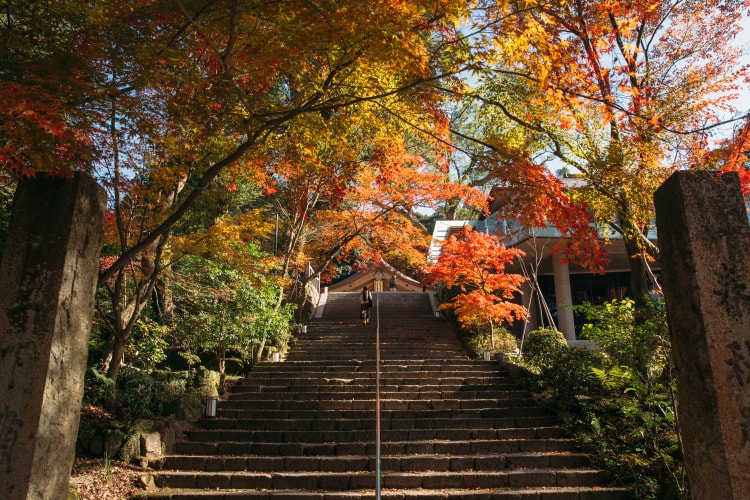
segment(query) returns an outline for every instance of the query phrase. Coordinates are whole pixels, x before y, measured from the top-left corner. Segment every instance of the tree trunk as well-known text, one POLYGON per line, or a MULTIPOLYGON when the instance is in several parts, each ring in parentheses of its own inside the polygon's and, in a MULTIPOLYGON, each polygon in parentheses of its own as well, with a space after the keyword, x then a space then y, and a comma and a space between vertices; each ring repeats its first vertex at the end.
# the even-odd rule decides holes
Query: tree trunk
POLYGON ((106 376, 114 381, 116 381, 121 366, 124 359, 124 353, 129 333, 123 341, 120 335, 114 335, 114 340, 111 351, 108 355, 109 362, 106 371, 106 376))
POLYGON ((646 273, 645 263, 641 254, 642 251, 637 242, 633 242, 630 238, 624 238, 625 247, 627 252, 630 265, 630 284, 631 294, 634 300, 637 309, 641 309, 647 302, 647 298, 649 293, 647 271, 646 273))
POLYGON ((226 349, 222 348, 219 348, 217 353, 218 355, 218 366, 219 372, 222 377, 225 375, 226 353, 226 349))
POLYGON ((116 278, 117 284, 110 291, 110 299, 113 305, 113 312, 114 316, 112 338, 108 346, 108 351, 105 355, 105 370, 108 378, 116 380, 124 355, 125 348, 137 320, 152 296, 160 270, 160 260, 162 250, 168 239, 168 234, 160 238, 149 253, 141 259, 141 269, 144 275, 141 280, 137 283, 135 291, 132 296, 123 297, 127 292, 128 287, 123 285, 123 281, 133 277, 123 275, 125 270, 121 271, 116 278), (124 302, 124 307, 118 306, 124 302))
POLYGON ((265 337, 264 339, 263 339, 259 342, 257 350, 255 354, 255 362, 258 363, 262 361, 263 352, 265 347, 266 341, 265 337))
POLYGON ((622 223, 621 228, 621 233, 628 258, 630 269, 630 293, 635 302, 636 310, 642 310, 647 303, 649 294, 649 289, 648 285, 649 281, 647 265, 645 259, 645 251, 643 247, 643 239, 638 226, 627 217, 627 215, 622 215, 620 219, 622 223))
POLYGON ((490 327, 490 346, 492 351, 494 352, 495 348, 494 324, 492 320, 489 321, 490 327))

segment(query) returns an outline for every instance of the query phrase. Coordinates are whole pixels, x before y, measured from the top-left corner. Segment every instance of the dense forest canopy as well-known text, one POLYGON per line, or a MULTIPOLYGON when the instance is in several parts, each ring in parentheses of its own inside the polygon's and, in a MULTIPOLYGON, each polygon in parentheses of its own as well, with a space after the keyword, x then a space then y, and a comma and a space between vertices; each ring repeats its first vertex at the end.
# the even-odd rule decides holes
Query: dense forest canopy
MULTIPOLYGON (((266 2, 254 0, 113 0, 109 2, 5 0, 0 3, 0 36, 5 49, 0 56, 0 159, 9 188, 0 193, 6 207, 16 178, 44 173, 64 176, 75 170, 89 172, 107 189, 109 200, 97 304, 100 368, 114 379, 129 345, 148 334, 147 320, 179 330, 198 321, 207 308, 227 318, 229 304, 252 303, 268 317, 246 318, 247 329, 227 324, 226 329, 252 342, 233 346, 260 354, 274 336, 257 328, 258 322, 287 321, 286 305, 304 302, 306 279, 335 277, 337 266, 355 267, 380 256, 407 272, 422 272, 429 240, 425 210, 434 218, 475 217, 483 212, 490 188, 502 189, 508 215, 530 226, 552 222, 567 235, 565 250, 571 259, 596 270, 607 260, 590 223, 594 218, 622 234, 630 255, 636 301, 645 294, 649 262, 659 251, 643 236, 653 216, 652 191, 677 169, 704 168, 740 171, 745 190, 750 186, 746 155, 750 124, 734 99, 747 83, 747 68, 737 64, 741 51, 733 44, 750 1, 532 1, 526 2, 434 0, 368 2, 340 0, 266 2), (587 188, 567 194, 547 166, 551 158, 581 173, 587 188), (734 132, 716 141, 718 124, 729 123, 734 132)), ((213 340, 180 340, 188 351, 213 340)))

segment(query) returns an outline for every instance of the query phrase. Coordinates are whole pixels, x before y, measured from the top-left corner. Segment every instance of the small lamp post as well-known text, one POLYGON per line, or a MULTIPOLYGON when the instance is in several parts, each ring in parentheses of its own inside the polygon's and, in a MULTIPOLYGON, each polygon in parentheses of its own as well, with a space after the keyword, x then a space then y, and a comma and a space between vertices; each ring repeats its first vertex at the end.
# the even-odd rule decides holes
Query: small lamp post
POLYGON ((205 418, 212 418, 216 417, 217 411, 218 396, 206 396, 205 402, 204 413, 205 418))

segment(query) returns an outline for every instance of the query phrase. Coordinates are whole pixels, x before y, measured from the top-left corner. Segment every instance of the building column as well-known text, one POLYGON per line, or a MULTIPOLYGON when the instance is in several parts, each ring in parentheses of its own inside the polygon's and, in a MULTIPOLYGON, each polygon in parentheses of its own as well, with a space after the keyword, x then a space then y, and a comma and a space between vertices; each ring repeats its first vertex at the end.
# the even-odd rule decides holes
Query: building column
POLYGON ((568 341, 572 341, 576 340, 574 317, 572 307, 572 294, 570 282, 569 266, 561 260, 565 257, 564 256, 557 254, 552 256, 553 260, 553 266, 554 284, 557 307, 557 327, 568 341))

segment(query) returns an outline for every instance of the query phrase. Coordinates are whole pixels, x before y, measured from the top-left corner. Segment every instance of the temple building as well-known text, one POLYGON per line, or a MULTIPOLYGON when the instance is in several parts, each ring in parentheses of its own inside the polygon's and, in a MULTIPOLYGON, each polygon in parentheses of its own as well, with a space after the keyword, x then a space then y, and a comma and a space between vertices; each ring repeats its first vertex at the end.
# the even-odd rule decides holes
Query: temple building
POLYGON ((395 276, 396 290, 403 292, 407 291, 411 292, 434 291, 432 287, 423 287, 422 282, 403 274, 385 261, 381 259, 379 262, 372 263, 340 281, 327 287, 327 291, 332 293, 341 292, 360 292, 365 285, 370 291, 381 292, 389 292, 389 280, 395 276))
MULTIPOLYGON (((508 328, 519 337, 538 328, 555 324, 571 345, 582 343, 579 337, 583 319, 578 317, 571 306, 585 302, 598 303, 627 297, 630 272, 628 257, 622 238, 618 233, 610 232, 603 239, 609 262, 603 274, 596 274, 572 263, 566 263, 564 257, 551 253, 556 243, 563 236, 552 224, 542 228, 531 228, 523 227, 513 221, 503 220, 497 215, 502 212, 496 204, 491 204, 489 216, 481 220, 439 221, 435 224, 429 256, 430 261, 435 262, 440 254, 441 243, 453 234, 463 231, 465 226, 472 226, 474 230, 497 235, 506 246, 519 248, 526 254, 505 269, 507 273, 520 274, 530 278, 536 274, 538 287, 531 278, 522 286, 523 296, 519 299, 529 311, 528 321, 512 325, 508 328)), ((656 241, 656 231, 654 227, 648 236, 651 241, 656 241)), ((658 274, 659 268, 653 267, 654 274, 658 274)), ((567 184, 575 187, 573 181, 567 184)))

